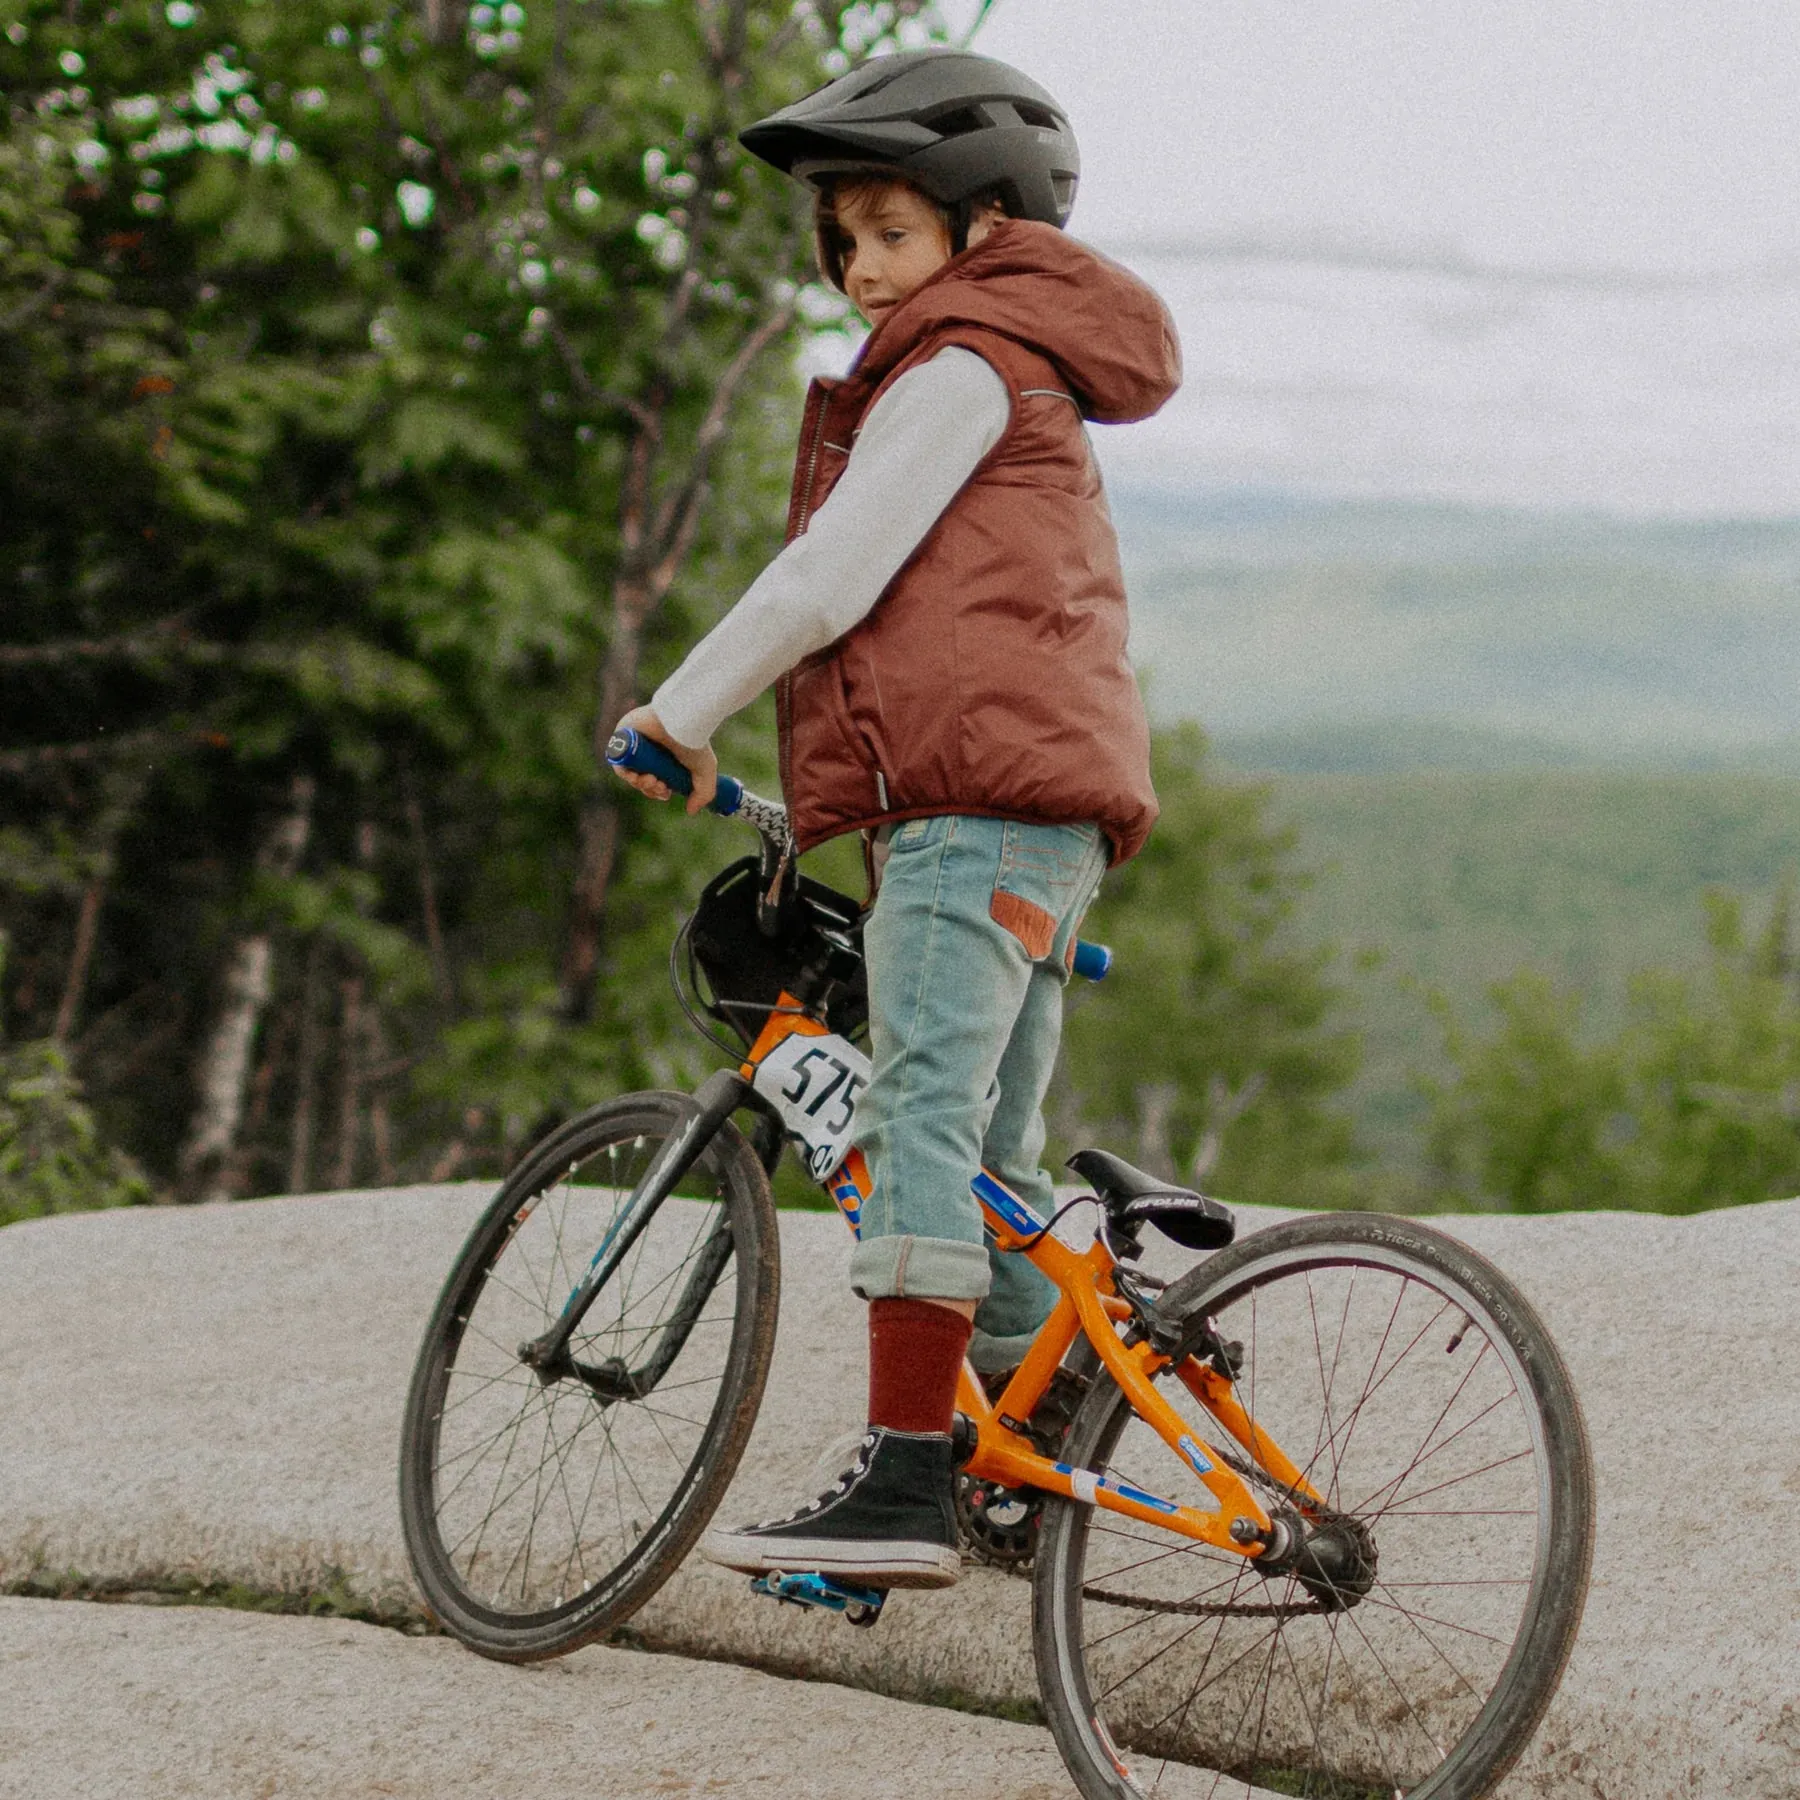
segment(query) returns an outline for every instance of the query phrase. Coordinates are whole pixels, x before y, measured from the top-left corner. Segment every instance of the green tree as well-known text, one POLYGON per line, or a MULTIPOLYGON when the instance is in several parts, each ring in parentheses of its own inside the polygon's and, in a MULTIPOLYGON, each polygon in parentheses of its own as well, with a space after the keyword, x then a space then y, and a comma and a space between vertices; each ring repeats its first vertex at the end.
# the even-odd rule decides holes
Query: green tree
POLYGON ((1800 1190, 1800 1006, 1791 893, 1784 893, 1760 934, 1747 934, 1739 902, 1727 895, 1712 896, 1708 909, 1709 966, 1702 979, 1663 970, 1643 970, 1632 980, 1626 1022, 1613 1038, 1584 1041, 1579 1002, 1533 972, 1522 972, 1490 991, 1500 1019, 1491 1036, 1477 1037, 1439 1001, 1455 1077, 1432 1087, 1431 1147, 1446 1195, 1463 1204, 1535 1212, 1577 1207, 1620 1207, 1678 1214, 1790 1195, 1800 1190))
MULTIPOLYGON (((137 1203, 149 1199, 149 1186, 131 1159, 102 1141, 60 1044, 51 1039, 10 1046, 0 1039, 0 1225, 57 1212, 137 1203)), ((4 977, 6 940, 0 935, 0 977, 4 977)))
POLYGON ((620 813, 595 756, 613 720, 774 546, 773 441, 785 435, 804 231, 788 184, 745 165, 734 134, 923 9, 728 0, 690 6, 273 4, 266 0, 96 8, 0 3, 7 209, 0 219, 0 563, 9 641, 0 660, 0 763, 17 881, 0 898, 22 948, 9 1011, 27 1036, 69 1011, 82 1022, 73 1044, 102 1118, 162 1173, 203 1192, 434 1168, 446 1136, 492 1159, 544 1108, 572 1104, 664 1060, 666 1003, 640 975, 708 853, 698 834, 636 808, 620 813), (284 856, 306 791, 306 828, 291 870, 284 856))

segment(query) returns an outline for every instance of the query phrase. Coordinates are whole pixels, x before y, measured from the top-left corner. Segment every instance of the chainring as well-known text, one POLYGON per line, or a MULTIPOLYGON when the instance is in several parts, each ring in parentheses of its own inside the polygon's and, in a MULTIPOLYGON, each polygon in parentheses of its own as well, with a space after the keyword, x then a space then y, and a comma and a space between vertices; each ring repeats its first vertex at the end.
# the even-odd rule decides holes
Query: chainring
MULTIPOLYGON (((1045 1495, 1040 1489, 1011 1487, 958 1471, 955 1487, 955 1509, 963 1540, 976 1559, 991 1566, 1023 1571, 1035 1556, 1045 1495)), ((1059 1367, 1023 1430, 1040 1454, 1058 1456, 1089 1382, 1066 1367, 1059 1367)), ((1012 1375, 1010 1371, 987 1380, 991 1398, 996 1398, 1012 1375)))

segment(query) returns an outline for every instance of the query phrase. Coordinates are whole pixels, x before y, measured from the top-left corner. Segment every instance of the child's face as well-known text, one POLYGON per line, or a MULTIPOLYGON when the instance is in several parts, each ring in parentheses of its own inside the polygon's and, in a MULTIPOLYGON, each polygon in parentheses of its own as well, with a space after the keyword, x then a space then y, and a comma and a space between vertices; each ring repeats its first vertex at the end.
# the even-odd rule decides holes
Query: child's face
POLYGON ((915 291, 951 257, 950 239, 939 210, 915 189, 900 183, 881 183, 858 188, 844 195, 835 209, 846 293, 871 326, 879 326, 884 316, 915 291))

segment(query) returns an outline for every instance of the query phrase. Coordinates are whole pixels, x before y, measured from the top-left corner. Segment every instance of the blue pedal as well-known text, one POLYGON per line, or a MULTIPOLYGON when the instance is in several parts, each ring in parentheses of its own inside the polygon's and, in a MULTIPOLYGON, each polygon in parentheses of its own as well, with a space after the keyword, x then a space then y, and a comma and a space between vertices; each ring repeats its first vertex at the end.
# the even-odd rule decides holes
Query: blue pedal
POLYGON ((886 1591, 840 1581, 816 1572, 790 1573, 777 1571, 752 1579, 752 1591, 787 1603, 841 1613, 851 1624, 865 1626, 875 1624, 886 1598, 886 1591))

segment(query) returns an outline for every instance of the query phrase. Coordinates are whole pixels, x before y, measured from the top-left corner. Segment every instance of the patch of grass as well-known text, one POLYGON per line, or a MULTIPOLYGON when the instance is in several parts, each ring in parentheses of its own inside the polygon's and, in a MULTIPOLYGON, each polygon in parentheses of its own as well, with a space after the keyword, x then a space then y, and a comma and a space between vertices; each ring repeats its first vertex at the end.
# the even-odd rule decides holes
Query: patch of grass
POLYGON ((332 1571, 322 1585, 292 1591, 265 1589, 238 1582, 171 1574, 97 1578, 74 1570, 54 1571, 39 1567, 3 1589, 8 1596, 118 1604, 209 1607, 294 1616, 342 1618, 376 1625, 412 1636, 439 1634, 440 1629, 419 1607, 386 1607, 354 1592, 341 1572, 332 1571))
POLYGON ((952 1686, 924 1689, 906 1696, 920 1703, 1029 1726, 1046 1727, 1048 1722, 1044 1708, 1037 1699, 1011 1699, 1003 1697, 985 1697, 964 1689, 952 1686))
MULTIPOLYGON (((901 1672, 876 1669, 822 1673, 787 1656, 731 1657, 686 1646, 677 1640, 648 1636, 628 1624, 602 1639, 608 1646, 750 1668, 782 1679, 830 1683, 905 1702, 948 1709, 1012 1723, 1044 1727, 1048 1720, 1037 1697, 986 1696, 955 1685, 925 1684, 909 1680, 901 1672)), ((847 1629, 840 1621, 829 1621, 838 1629, 847 1629)))
POLYGON ((1281 1795, 1296 1796, 1303 1800, 1386 1800, 1389 1790, 1354 1779, 1346 1779, 1323 1773, 1293 1770, 1279 1767, 1254 1766, 1241 1777, 1251 1784, 1281 1795))

